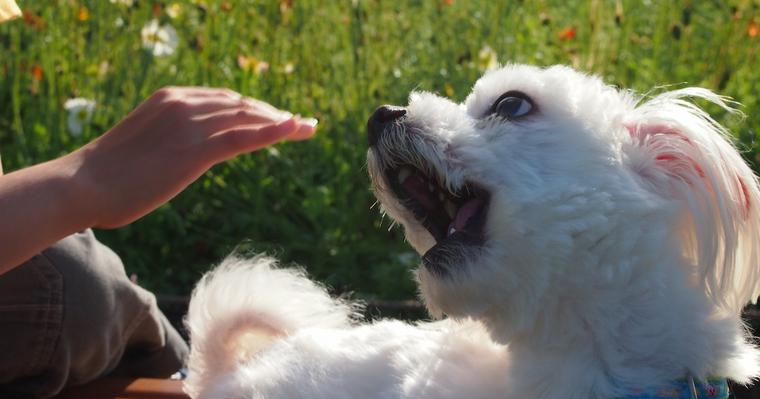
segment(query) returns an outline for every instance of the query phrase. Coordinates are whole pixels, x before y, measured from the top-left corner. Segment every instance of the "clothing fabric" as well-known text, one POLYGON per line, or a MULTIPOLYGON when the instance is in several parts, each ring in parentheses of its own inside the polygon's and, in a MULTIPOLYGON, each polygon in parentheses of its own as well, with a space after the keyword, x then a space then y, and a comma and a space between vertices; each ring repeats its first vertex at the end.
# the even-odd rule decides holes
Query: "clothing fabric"
POLYGON ((92 231, 88 230, 64 239, 18 267, 0 276, 0 397, 50 397, 66 386, 83 384, 104 375, 164 378, 177 371, 183 364, 188 352, 187 344, 158 309, 154 295, 130 281, 118 256, 110 249, 96 240, 92 231))

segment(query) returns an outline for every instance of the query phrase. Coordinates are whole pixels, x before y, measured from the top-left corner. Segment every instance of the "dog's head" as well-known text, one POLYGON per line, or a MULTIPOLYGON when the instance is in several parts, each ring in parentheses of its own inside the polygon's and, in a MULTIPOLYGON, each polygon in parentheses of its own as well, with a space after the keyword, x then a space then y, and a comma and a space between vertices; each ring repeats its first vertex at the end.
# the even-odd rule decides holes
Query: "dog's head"
POLYGON ((580 301, 623 289, 637 280, 661 273, 680 273, 720 308, 735 313, 758 292, 758 210, 760 194, 754 175, 725 137, 726 131, 683 97, 699 97, 726 107, 723 99, 703 89, 684 89, 662 94, 645 102, 633 94, 605 85, 598 79, 559 65, 545 69, 513 64, 483 75, 462 105, 429 93, 413 92, 406 107, 381 106, 369 120, 368 166, 375 192, 387 214, 404 226, 407 239, 424 259, 417 273, 423 299, 433 314, 481 318, 500 336, 522 331, 539 321, 539 314, 559 301, 580 301))

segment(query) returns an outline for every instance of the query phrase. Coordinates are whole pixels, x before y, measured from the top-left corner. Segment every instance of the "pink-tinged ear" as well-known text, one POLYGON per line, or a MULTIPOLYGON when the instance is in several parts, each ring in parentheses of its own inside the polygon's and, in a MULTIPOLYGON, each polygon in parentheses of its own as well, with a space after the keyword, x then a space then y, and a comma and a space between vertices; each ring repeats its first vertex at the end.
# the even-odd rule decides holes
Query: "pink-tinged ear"
POLYGON ((698 107, 683 98, 697 97, 714 103, 731 111, 724 99, 705 89, 688 88, 662 94, 632 110, 623 123, 631 139, 624 147, 631 169, 642 178, 642 186, 665 200, 678 205, 677 219, 668 221, 674 237, 678 238, 686 260, 696 266, 705 292, 720 308, 738 314, 746 303, 760 295, 760 189, 757 178, 731 142, 729 132, 698 107))
MULTIPOLYGON (((708 177, 700 162, 723 162, 719 159, 704 159, 705 151, 709 153, 709 149, 700 150, 696 144, 677 126, 660 123, 635 123, 629 122, 624 125, 633 139, 647 150, 660 172, 672 179, 687 183, 694 188, 692 184, 703 184, 712 195, 716 195, 714 185, 708 177), (695 181, 698 176, 699 181, 695 181)), ((751 206, 749 189, 738 171, 728 174, 733 174, 733 181, 728 181, 728 188, 732 199, 738 206, 733 207, 743 219, 749 217, 751 206)))

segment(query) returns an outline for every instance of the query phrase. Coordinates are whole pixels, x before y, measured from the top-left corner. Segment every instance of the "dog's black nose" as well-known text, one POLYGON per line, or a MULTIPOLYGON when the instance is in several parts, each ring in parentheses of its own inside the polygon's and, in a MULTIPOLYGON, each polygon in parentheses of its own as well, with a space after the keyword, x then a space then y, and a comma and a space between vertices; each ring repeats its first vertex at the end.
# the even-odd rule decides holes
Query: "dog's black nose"
POLYGON ((405 108, 391 105, 384 105, 377 108, 373 114, 369 119, 367 124, 368 132, 368 140, 369 146, 374 146, 378 141, 380 137, 384 134, 385 128, 388 124, 404 116, 407 112, 405 108))

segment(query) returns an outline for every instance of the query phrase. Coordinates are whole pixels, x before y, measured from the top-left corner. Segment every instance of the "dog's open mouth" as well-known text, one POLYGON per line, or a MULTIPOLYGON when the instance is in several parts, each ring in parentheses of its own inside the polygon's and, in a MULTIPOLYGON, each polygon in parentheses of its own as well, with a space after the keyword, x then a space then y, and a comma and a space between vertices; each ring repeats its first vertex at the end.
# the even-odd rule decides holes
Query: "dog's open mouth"
POLYGON ((473 183, 468 183, 453 192, 440 185, 436 179, 429 176, 412 165, 403 165, 386 171, 386 177, 393 191, 401 203, 410 210, 415 217, 430 233, 436 241, 436 245, 425 254, 423 258, 437 257, 437 253, 449 249, 453 246, 464 246, 482 245, 485 240, 485 225, 490 194, 486 190, 473 183))

